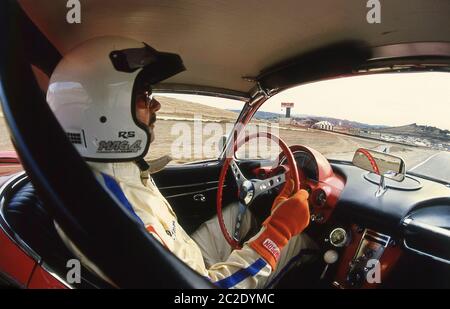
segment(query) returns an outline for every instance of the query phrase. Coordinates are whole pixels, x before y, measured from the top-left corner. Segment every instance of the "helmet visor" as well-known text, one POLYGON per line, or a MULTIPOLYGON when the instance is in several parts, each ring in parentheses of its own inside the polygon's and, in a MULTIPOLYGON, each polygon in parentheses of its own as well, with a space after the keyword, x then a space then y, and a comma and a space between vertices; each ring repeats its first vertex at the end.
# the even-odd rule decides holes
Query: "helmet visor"
POLYGON ((117 71, 130 73, 142 68, 142 72, 138 75, 144 75, 140 77, 150 84, 154 84, 166 79, 185 70, 183 62, 180 56, 174 53, 160 52, 144 43, 144 47, 140 48, 134 48, 119 50, 115 50, 110 53, 110 58, 114 67, 117 71))

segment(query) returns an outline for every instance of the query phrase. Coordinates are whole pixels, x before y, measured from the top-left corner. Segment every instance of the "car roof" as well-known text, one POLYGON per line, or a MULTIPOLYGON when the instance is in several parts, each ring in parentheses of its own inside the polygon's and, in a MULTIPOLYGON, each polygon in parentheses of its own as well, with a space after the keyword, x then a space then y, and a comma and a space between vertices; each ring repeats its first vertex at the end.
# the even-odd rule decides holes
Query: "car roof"
POLYGON ((400 43, 427 41, 449 41, 450 35, 450 0, 381 1, 381 24, 369 24, 366 19, 369 9, 366 5, 370 1, 356 0, 337 1, 333 0, 245 0, 166 1, 132 0, 111 1, 107 0, 81 1, 81 24, 70 24, 65 20, 68 10, 66 1, 42 0, 19 0, 21 5, 32 20, 54 45, 62 55, 78 44, 93 37, 105 35, 120 35, 143 41, 160 50, 178 53, 182 56, 187 70, 169 79, 168 83, 221 88, 247 94, 254 86, 254 82, 245 77, 255 77, 264 69, 312 49, 345 40, 363 41, 371 47, 400 43))

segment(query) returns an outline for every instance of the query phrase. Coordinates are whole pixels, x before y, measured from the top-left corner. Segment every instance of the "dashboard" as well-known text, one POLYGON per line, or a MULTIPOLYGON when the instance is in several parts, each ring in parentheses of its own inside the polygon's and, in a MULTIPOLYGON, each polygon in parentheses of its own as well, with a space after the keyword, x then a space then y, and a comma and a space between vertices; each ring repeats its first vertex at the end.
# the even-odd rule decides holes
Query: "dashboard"
MULTIPOLYGON (((323 266, 326 270, 322 275, 333 288, 376 288, 388 278, 406 256, 418 256, 424 259, 422 263, 435 263, 443 277, 439 279, 444 287, 450 287, 450 188, 440 183, 408 175, 405 176, 421 184, 411 189, 392 186, 380 197, 375 194, 379 185, 368 180, 367 172, 347 162, 330 162, 320 153, 312 148, 300 145, 289 146, 294 155, 300 175, 301 187, 309 192, 311 223, 307 232, 319 245, 324 258, 323 266)), ((285 158, 280 154, 280 163, 285 164, 285 158)))
MULTIPOLYGON (((301 188, 309 192, 309 201, 311 217, 311 221, 320 224, 325 224, 331 216, 337 204, 340 195, 345 185, 344 178, 334 172, 328 160, 319 152, 312 148, 301 145, 294 145, 289 147, 292 150, 299 172, 301 188)), ((286 160, 283 154, 280 154, 280 164, 285 164, 286 160)))

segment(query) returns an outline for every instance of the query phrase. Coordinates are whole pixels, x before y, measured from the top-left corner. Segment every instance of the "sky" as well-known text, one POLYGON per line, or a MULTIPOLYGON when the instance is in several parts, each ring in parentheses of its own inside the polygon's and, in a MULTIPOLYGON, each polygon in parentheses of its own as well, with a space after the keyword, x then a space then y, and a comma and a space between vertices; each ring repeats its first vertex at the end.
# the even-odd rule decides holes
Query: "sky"
MULTIPOLYGON (((425 73, 408 73, 380 74, 343 78, 318 82, 294 87, 276 95, 267 101, 259 110, 278 113, 285 112, 281 108, 281 102, 293 102, 295 106, 291 114, 304 114, 330 117, 349 120, 375 125, 399 126, 414 123, 450 130, 450 73, 433 73, 427 72, 425 73)), ((225 99, 203 97, 195 99, 190 95, 170 95, 170 96, 209 105, 220 108, 233 109, 241 109, 243 103, 225 99)))

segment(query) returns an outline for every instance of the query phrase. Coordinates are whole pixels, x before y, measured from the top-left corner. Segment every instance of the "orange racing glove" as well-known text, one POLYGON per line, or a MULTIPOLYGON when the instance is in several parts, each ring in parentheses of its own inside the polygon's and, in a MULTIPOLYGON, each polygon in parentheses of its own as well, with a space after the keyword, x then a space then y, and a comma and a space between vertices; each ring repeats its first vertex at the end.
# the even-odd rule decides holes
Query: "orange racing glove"
POLYGON ((277 262, 280 256, 281 251, 291 238, 299 234, 308 226, 310 217, 308 201, 308 192, 304 190, 300 190, 291 197, 294 188, 294 184, 293 180, 289 180, 285 185, 281 192, 274 201, 272 206, 271 215, 262 223, 263 227, 256 239, 250 241, 249 246, 254 250, 270 264, 273 270, 275 270, 277 262))

